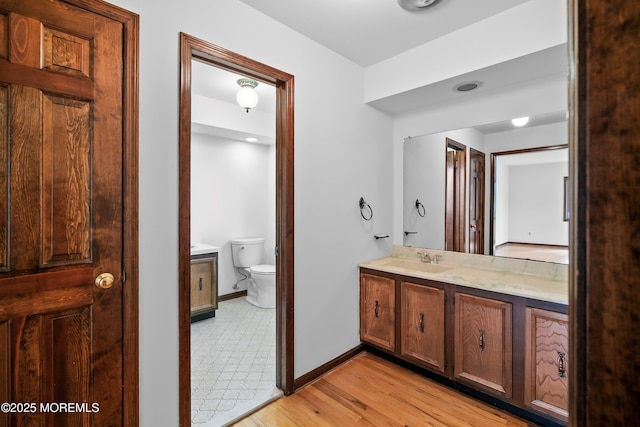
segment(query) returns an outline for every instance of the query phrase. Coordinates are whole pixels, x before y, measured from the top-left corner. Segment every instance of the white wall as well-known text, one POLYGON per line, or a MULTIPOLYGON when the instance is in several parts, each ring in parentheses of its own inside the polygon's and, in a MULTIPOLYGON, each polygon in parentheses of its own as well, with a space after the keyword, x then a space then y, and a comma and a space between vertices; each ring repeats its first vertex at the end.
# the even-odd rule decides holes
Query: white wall
POLYGON ((243 278, 234 268, 231 252, 230 240, 237 238, 258 237, 266 238, 263 254, 264 263, 273 262, 273 246, 275 231, 275 195, 274 191, 275 173, 273 150, 270 146, 222 139, 206 135, 192 133, 191 148, 191 241, 204 243, 220 247, 218 258, 219 273, 218 282, 218 294, 223 295, 247 289, 247 280, 239 282, 239 289, 233 289, 233 285, 243 278))
POLYGON ((522 243, 547 244, 567 246, 569 233, 568 222, 563 220, 564 200, 564 177, 568 175, 568 162, 562 163, 550 163, 509 167, 509 184, 508 241, 522 243))
POLYGON ((374 241, 374 233, 392 233, 392 212, 391 119, 363 103, 363 88, 353 82, 363 82, 365 72, 362 68, 236 0, 192 0, 188 2, 161 1, 111 0, 115 4, 140 14, 140 169, 139 174, 140 212, 140 307, 140 426, 178 426, 178 135, 179 33, 184 32, 295 75, 295 360, 294 375, 298 377, 359 344, 358 326, 358 262, 388 255, 391 250, 391 239, 374 241), (365 223, 360 219, 358 201, 362 195, 374 208, 374 220, 365 223))

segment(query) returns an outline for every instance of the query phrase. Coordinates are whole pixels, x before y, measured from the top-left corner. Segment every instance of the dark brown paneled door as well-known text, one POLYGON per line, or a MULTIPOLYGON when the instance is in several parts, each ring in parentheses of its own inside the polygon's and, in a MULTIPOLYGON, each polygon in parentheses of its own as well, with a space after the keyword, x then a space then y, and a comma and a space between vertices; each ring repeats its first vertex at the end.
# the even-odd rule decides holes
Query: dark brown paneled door
POLYGON ((0 402, 30 403, 0 411, 0 425, 28 426, 122 425, 123 387, 122 344, 123 338, 122 269, 123 217, 122 189, 123 105, 123 28, 121 23, 53 0, 0 0, 0 220, 0 402))
POLYGON ((485 200, 485 154, 476 150, 471 147, 470 152, 469 204, 469 253, 476 254, 484 254, 484 232, 485 228, 484 224, 485 200))
POLYGON ((449 138, 446 138, 446 189, 445 193, 446 197, 445 210, 445 250, 463 252, 465 251, 465 225, 466 169, 466 146, 449 138))

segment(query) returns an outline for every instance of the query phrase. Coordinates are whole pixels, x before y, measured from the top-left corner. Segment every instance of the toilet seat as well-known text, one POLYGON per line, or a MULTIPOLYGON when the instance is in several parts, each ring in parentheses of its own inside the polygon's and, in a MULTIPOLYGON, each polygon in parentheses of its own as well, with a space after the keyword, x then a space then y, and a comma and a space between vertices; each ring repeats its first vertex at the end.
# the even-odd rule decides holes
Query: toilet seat
POLYGON ((250 273, 253 275, 275 275, 276 270, 275 265, 271 265, 261 264, 263 265, 258 265, 250 267, 250 273))

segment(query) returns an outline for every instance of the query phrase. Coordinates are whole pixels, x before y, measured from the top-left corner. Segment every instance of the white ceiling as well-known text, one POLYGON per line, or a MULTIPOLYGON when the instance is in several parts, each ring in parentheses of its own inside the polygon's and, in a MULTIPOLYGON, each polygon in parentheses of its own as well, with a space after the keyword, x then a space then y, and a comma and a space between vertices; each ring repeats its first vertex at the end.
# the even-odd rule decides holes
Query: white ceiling
MULTIPOLYGON (((438 0, 431 6, 417 12, 410 12, 401 8, 395 0, 239 0, 343 56, 365 67, 374 64, 522 4, 530 0, 438 0)), ((369 105, 393 115, 449 103, 465 102, 475 97, 480 99, 498 92, 516 90, 532 82, 549 81, 566 81, 567 59, 566 46, 558 46, 518 58, 402 93, 373 101, 369 105), (452 89, 458 82, 480 80, 482 87, 472 92, 460 93, 452 89)), ((234 104, 237 89, 236 80, 241 76, 194 61, 193 76, 193 93, 234 104)), ((257 88, 260 100, 256 109, 275 114, 275 88, 262 83, 257 88)), ((533 117, 529 126, 553 123, 566 120, 565 111, 554 111, 537 118, 533 117)), ((475 128, 484 133, 502 132, 513 128, 508 121, 475 128)))
POLYGON ((423 10, 412 12, 403 9, 393 0, 239 0, 246 4, 347 58, 365 67, 379 62, 523 3, 528 0, 440 0, 423 10))

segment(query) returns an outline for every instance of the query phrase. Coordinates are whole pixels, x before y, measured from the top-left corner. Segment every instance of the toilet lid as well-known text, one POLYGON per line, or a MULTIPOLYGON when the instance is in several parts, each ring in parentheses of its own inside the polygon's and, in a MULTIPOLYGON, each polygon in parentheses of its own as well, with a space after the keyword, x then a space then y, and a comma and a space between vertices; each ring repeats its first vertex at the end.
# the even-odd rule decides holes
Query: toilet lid
POLYGON ((275 274, 276 269, 274 265, 258 265, 256 266, 252 266, 249 271, 253 274, 275 274))

